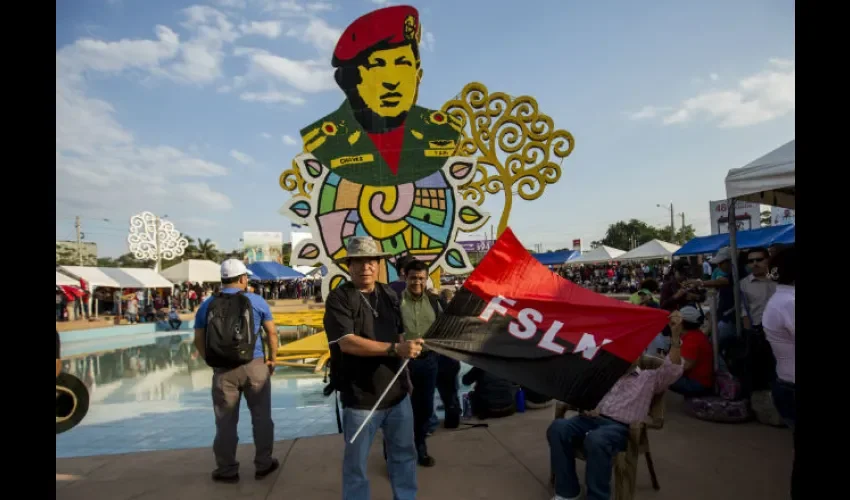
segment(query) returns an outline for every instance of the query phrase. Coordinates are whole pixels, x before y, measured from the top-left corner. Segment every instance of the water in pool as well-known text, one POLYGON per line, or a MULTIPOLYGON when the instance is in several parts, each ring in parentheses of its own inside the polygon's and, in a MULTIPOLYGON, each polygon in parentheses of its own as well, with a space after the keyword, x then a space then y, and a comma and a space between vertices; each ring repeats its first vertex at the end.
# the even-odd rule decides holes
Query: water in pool
MULTIPOLYGON (((211 446, 215 428, 211 404, 211 370, 199 359, 192 343, 190 330, 134 335, 123 342, 132 346, 115 348, 115 339, 70 341, 63 343, 64 371, 74 374, 85 382, 90 391, 90 409, 84 420, 72 430, 56 436, 56 458, 211 446)), ((281 440, 337 433, 333 399, 322 396, 323 376, 304 369, 280 367, 272 377, 272 416, 275 423, 275 440, 281 440)), ((243 399, 240 407, 239 432, 241 442, 252 442, 250 414, 243 399)), ((295 338, 281 336, 282 344, 295 338)))

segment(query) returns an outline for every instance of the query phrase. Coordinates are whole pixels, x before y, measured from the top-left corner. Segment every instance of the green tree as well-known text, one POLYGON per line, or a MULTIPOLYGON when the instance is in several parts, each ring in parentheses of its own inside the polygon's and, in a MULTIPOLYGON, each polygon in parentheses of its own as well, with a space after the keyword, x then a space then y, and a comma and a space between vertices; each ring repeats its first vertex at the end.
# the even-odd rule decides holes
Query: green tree
POLYGON ((663 241, 669 242, 681 245, 695 237, 695 230, 691 225, 687 225, 677 228, 674 235, 669 225, 658 231, 658 235, 657 238, 663 241))
POLYGON ((592 242, 591 246, 595 248, 602 245, 624 250, 629 250, 659 237, 659 230, 637 219, 632 219, 628 221, 619 221, 609 226, 603 239, 599 241, 592 242))

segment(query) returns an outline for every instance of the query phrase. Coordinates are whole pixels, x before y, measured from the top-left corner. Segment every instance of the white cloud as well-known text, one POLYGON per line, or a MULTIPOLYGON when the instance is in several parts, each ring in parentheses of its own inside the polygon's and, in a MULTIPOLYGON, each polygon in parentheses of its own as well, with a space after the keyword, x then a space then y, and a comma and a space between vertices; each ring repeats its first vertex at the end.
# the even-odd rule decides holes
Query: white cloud
POLYGON ((285 15, 295 13, 303 13, 305 9, 294 0, 261 0, 263 10, 267 12, 274 12, 285 15))
POLYGON ((635 112, 627 113, 627 116, 632 120, 638 120, 654 118, 660 114, 666 112, 671 108, 662 108, 651 106, 644 106, 643 108, 635 112))
POLYGON ((262 138, 266 139, 270 139, 272 137, 271 134, 270 134, 266 132, 263 132, 260 134, 262 138))
POLYGON ((242 32, 247 35, 260 35, 272 39, 274 39, 280 36, 282 32, 282 25, 281 21, 251 21, 253 22, 242 24, 240 28, 242 32))
POLYGON ((232 149, 229 153, 230 156, 239 162, 245 165, 250 165, 255 163, 255 160, 251 156, 247 154, 234 149, 232 149))
MULTIPOLYGON (((778 118, 795 110, 795 65, 794 60, 770 59, 768 69, 742 79, 738 83, 736 87, 728 89, 712 89, 685 100, 663 116, 662 123, 668 125, 685 123, 701 117, 716 123, 722 128, 751 126, 778 118)), ((664 109, 649 106, 630 116, 634 119, 648 119, 658 117, 659 113, 649 111, 664 109)))
POLYGON ((420 49, 426 50, 433 51, 435 47, 435 36, 430 31, 425 31, 422 36, 422 39, 420 45, 420 49))
POLYGON ((296 145, 299 143, 294 138, 288 135, 283 135, 282 138, 282 142, 286 145, 291 146, 296 145))
POLYGON ((284 93, 277 91, 269 90, 271 91, 259 92, 244 92, 240 95, 240 99, 247 102, 278 103, 287 103, 295 105, 303 105, 306 101, 301 97, 297 95, 284 93))
MULTIPOLYGON (((115 109, 108 101, 87 95, 86 79, 98 75, 116 75, 129 70, 140 70, 155 74, 163 72, 163 66, 176 57, 181 49, 179 37, 169 28, 157 25, 154 40, 122 40, 111 42, 89 39, 81 39, 56 51, 56 160, 57 210, 66 213, 102 213, 109 211, 119 217, 166 204, 178 211, 183 189, 179 186, 188 178, 224 176, 228 173, 225 167, 168 145, 147 145, 138 143, 132 132, 119 123, 115 109)), ((199 183, 205 187, 190 210, 228 208, 231 202, 226 195, 214 191, 205 183, 199 183)))
POLYGON ((221 66, 224 58, 224 44, 234 42, 239 36, 225 14, 218 10, 207 6, 195 5, 182 10, 187 19, 182 25, 194 35, 190 40, 181 46, 181 53, 179 59, 169 69, 173 77, 191 83, 209 83, 219 78, 222 74, 221 66))
POLYGON ((316 12, 325 11, 329 11, 333 9, 333 5, 327 2, 319 1, 318 2, 308 3, 305 8, 310 11, 316 12))
POLYGON ((232 204, 229 198, 225 195, 213 190, 205 183, 195 182, 197 183, 184 183, 176 185, 181 195, 190 202, 195 202, 197 205, 222 210, 228 210, 232 208, 232 204))
POLYGON ((271 54, 267 52, 255 49, 250 52, 249 58, 250 62, 249 79, 259 74, 263 74, 285 83, 300 91, 309 93, 320 92, 337 88, 333 75, 333 70, 326 61, 310 60, 294 60, 271 54))
POLYGON ((372 3, 380 5, 383 5, 388 3, 388 0, 372 0, 372 3))
POLYGON ((709 76, 709 77, 712 81, 716 81, 719 79, 719 75, 716 73, 711 73, 709 76))
POLYGON ((342 34, 342 30, 328 25, 324 20, 316 18, 311 20, 302 33, 294 35, 309 43, 315 47, 320 51, 328 51, 333 49, 342 34))
POLYGON ((220 6, 225 8, 244 9, 247 5, 247 0, 215 0, 215 3, 220 6))

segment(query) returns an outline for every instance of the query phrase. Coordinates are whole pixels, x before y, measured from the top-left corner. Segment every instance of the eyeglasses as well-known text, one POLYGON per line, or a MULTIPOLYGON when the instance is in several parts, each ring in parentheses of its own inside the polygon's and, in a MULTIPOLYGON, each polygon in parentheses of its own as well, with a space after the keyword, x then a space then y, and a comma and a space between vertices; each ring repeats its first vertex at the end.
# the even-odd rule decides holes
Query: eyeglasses
POLYGON ((750 258, 752 259, 748 259, 748 263, 752 264, 753 263, 759 263, 764 261, 766 259, 764 258, 750 258))

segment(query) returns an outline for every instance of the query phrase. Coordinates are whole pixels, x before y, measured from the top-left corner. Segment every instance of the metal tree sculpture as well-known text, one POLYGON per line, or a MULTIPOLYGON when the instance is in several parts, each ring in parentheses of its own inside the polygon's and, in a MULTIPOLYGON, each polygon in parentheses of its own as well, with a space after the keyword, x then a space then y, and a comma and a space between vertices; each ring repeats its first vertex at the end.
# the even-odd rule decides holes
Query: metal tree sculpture
POLYGON ((537 101, 531 96, 512 97, 502 92, 490 93, 482 83, 473 82, 466 85, 458 96, 444 105, 441 110, 462 124, 463 138, 458 148, 458 155, 477 156, 476 172, 471 181, 460 188, 463 199, 470 199, 479 206, 484 202, 485 193, 494 194, 504 191, 504 206, 498 228, 498 235, 502 233, 507 226, 515 193, 528 202, 534 200, 542 195, 547 185, 556 183, 561 177, 561 163, 574 149, 574 140, 572 134, 565 130, 555 129, 552 118, 539 112, 537 101), (499 157, 499 152, 508 155, 503 162, 499 157), (555 163, 553 156, 561 160, 555 163))
POLYGON ((161 259, 171 260, 183 255, 188 245, 188 241, 175 228, 172 222, 163 220, 151 212, 145 211, 130 217, 130 233, 128 237, 129 249, 137 260, 155 260, 155 271, 159 272, 161 259))

